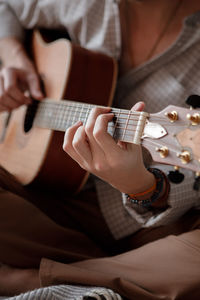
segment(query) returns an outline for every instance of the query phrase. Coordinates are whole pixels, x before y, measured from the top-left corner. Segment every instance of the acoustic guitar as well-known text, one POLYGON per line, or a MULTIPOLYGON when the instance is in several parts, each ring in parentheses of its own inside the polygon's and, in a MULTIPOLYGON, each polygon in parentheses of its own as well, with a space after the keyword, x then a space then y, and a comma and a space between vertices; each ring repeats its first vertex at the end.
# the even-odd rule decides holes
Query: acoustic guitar
MULTIPOLYGON (((39 32, 35 32, 33 38, 33 56, 37 70, 42 80, 46 94, 46 98, 39 102, 34 100, 32 105, 19 107, 10 113, 6 112, 0 113, 0 164, 18 179, 22 184, 38 186, 43 185, 73 192, 79 190, 86 181, 88 173, 84 170, 64 152, 62 148, 64 133, 67 128, 79 120, 85 123, 92 108, 99 105, 104 106, 111 106, 117 77, 117 65, 115 60, 101 53, 90 51, 73 44, 65 39, 60 39, 50 43, 44 42, 39 32)), ((122 109, 111 108, 115 116, 108 126, 108 131, 115 139, 130 143, 141 144, 149 151, 154 161, 189 169, 199 173, 200 169, 200 111, 178 107, 171 105, 160 112, 152 115, 146 112, 134 112, 122 109)))

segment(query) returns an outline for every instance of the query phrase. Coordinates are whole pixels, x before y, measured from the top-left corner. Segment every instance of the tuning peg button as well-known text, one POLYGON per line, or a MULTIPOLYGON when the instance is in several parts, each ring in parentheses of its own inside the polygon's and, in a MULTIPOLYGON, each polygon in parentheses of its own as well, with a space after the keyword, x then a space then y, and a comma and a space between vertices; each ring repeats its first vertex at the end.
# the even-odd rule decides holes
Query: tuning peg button
POLYGON ((181 173, 177 170, 173 171, 169 171, 169 172, 167 176, 169 180, 173 183, 179 184, 180 183, 184 180, 184 174, 181 173))
POLYGON ((198 95, 194 95, 196 94, 192 95, 191 95, 187 98, 186 103, 187 104, 190 106, 191 106, 195 109, 196 108, 200 108, 200 96, 198 95))

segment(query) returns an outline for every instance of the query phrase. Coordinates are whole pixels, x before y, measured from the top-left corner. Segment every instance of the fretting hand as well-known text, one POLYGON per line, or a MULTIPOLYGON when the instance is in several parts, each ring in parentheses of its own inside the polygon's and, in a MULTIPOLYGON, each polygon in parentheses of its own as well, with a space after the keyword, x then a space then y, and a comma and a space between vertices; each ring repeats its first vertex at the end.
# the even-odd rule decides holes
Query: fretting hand
MULTIPOLYGON (((153 175, 147 171, 143 163, 142 155, 140 146, 122 142, 116 142, 107 131, 108 122, 111 121, 114 115, 110 112, 111 108, 96 108, 91 111, 85 126, 80 121, 68 129, 65 134, 63 149, 84 169, 94 174, 110 184, 122 192, 129 193, 138 192, 146 189, 152 185, 154 181, 153 175)), ((139 102, 131 109, 139 111, 143 110, 144 106, 144 102, 139 102)))

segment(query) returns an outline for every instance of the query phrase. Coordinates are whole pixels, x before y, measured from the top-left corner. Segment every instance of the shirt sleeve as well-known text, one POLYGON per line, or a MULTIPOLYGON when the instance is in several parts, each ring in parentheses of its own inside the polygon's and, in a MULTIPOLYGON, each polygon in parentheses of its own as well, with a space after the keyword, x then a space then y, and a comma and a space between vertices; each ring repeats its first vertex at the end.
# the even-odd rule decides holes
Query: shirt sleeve
POLYGON ((88 49, 101 51, 115 58, 119 58, 121 45, 120 36, 119 12, 117 2, 113 0, 89 0, 61 0, 57 1, 53 0, 16 0, 0 0, 0 38, 11 36, 14 36, 22 40, 24 33, 24 29, 31 29, 40 27, 50 29, 63 29, 67 31, 73 41, 88 49))
MULTIPOLYGON (((164 210, 160 210, 156 209, 148 211, 148 209, 138 207, 138 205, 132 204, 126 198, 125 194, 122 195, 124 206, 130 215, 138 221, 141 225, 143 227, 157 226, 164 225, 174 222, 192 208, 200 208, 200 192, 193 189, 194 179, 194 174, 192 171, 182 170, 181 171, 184 175, 184 179, 181 183, 177 184, 170 182, 170 191, 168 199, 168 207, 164 210)), ((153 167, 159 168, 167 174, 173 168, 169 166, 157 165, 153 167)))

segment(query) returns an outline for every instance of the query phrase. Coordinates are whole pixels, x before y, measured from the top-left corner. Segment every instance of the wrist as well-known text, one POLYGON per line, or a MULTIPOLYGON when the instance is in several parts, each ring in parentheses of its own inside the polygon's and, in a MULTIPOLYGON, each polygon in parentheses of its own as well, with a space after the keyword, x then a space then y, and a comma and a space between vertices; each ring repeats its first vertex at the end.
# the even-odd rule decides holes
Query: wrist
POLYGON ((145 169, 140 172, 140 174, 137 173, 137 177, 133 178, 133 180, 130 186, 123 189, 123 192, 126 194, 137 194, 142 193, 148 190, 152 190, 151 189, 155 184, 155 176, 145 168, 145 169))
POLYGON ((168 181, 164 173, 158 169, 156 168, 149 168, 149 171, 153 174, 156 181, 156 185, 154 190, 153 191, 154 186, 148 190, 145 191, 137 194, 126 194, 126 196, 129 202, 145 207, 149 207, 162 208, 167 206, 167 200, 170 188, 169 182, 168 181))

